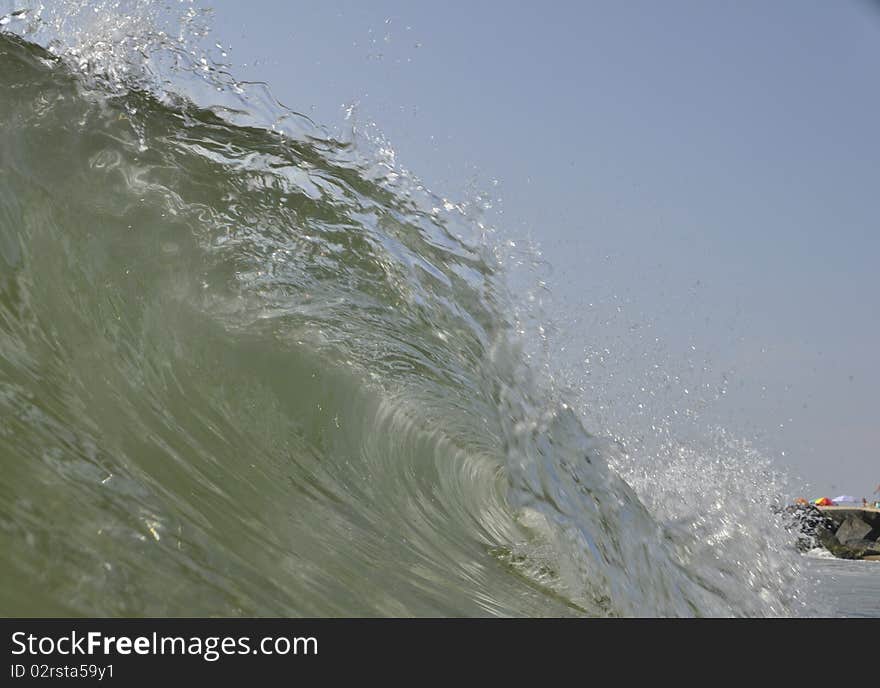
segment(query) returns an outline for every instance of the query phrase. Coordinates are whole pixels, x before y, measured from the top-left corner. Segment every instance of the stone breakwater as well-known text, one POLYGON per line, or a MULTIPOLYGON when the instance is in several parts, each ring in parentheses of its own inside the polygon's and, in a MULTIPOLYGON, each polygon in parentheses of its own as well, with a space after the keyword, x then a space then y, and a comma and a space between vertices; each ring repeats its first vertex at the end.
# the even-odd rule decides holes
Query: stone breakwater
POLYGON ((863 507, 818 507, 811 505, 792 505, 783 510, 789 528, 797 534, 797 547, 804 551, 820 545, 836 557, 846 559, 857 559, 880 560, 880 509, 863 507))

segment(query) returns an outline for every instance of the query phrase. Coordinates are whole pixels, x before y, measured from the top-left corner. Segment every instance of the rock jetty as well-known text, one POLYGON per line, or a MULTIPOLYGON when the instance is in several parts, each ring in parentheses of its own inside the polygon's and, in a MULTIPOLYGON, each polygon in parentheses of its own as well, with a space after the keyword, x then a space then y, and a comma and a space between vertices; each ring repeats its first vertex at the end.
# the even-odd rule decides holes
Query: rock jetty
POLYGON ((880 509, 868 507, 833 506, 819 507, 812 505, 791 505, 784 509, 787 525, 797 535, 797 547, 804 551, 820 545, 836 557, 846 559, 873 559, 880 560, 880 509))

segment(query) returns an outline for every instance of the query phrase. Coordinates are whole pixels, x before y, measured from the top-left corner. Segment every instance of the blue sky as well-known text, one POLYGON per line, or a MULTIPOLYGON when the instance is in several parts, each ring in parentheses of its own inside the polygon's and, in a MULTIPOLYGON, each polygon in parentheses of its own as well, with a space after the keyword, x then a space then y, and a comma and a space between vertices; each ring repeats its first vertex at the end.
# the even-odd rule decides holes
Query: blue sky
POLYGON ((873 3, 808 0, 761 2, 388 2, 295 2, 214 0, 216 33, 242 77, 266 80, 282 101, 332 128, 343 127, 343 106, 357 101, 360 125, 374 122, 391 142, 401 163, 443 195, 462 196, 474 178, 487 185, 497 178, 505 234, 536 239, 551 265, 552 312, 566 324, 556 335, 564 366, 577 381, 585 348, 607 347, 617 353, 617 369, 639 378, 650 361, 663 360, 674 370, 697 369, 689 383, 729 376, 728 396, 713 405, 706 417, 752 438, 811 485, 816 495, 833 491, 867 496, 880 479, 877 364, 880 233, 878 214, 880 91, 880 12, 873 3), (613 315, 595 320, 596 309, 613 315))

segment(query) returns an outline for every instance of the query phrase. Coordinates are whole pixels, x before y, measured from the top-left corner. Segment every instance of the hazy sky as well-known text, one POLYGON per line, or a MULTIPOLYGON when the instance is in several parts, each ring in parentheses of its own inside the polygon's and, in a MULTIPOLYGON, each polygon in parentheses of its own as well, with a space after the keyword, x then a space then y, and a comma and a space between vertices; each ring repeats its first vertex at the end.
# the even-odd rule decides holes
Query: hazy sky
POLYGON ((279 99, 332 128, 343 124, 343 105, 358 101, 358 123, 375 122, 393 145, 400 161, 442 195, 461 196, 475 176, 484 185, 498 178, 506 233, 536 239, 552 267, 553 312, 566 322, 555 338, 576 378, 586 349, 609 347, 613 370, 639 378, 655 360, 667 359, 671 370, 696 365, 691 380, 713 385, 727 375, 727 394, 706 415, 757 439, 780 462, 812 484, 814 494, 867 496, 880 480, 880 440, 878 350, 880 155, 880 10, 866 2, 810 0, 738 2, 390 2, 311 2, 214 0, 216 38, 230 45, 237 75, 268 81, 279 99))

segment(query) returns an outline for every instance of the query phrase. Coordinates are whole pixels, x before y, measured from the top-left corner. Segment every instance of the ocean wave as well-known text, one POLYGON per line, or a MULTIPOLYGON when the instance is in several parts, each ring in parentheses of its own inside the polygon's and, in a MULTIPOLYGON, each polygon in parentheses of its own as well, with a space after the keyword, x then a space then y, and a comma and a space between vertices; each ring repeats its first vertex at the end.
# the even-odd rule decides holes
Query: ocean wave
MULTIPOLYGON (((785 615, 809 610, 794 549, 770 515, 703 504, 696 510, 644 483, 615 445, 590 434, 567 400, 544 388, 523 352, 520 305, 506 286, 504 261, 475 204, 457 203, 431 193, 381 148, 340 140, 270 97, 268 89, 234 81, 228 66, 198 48, 207 33, 196 10, 175 17, 179 32, 164 31, 151 3, 102 3, 102 21, 70 28, 89 3, 71 3, 64 21, 44 9, 6 15, 0 40, 0 401, 4 419, 0 433, 0 539, 5 577, 0 607, 8 615, 785 615)), ((717 470, 720 484, 729 464, 682 450, 668 470, 717 470)))

